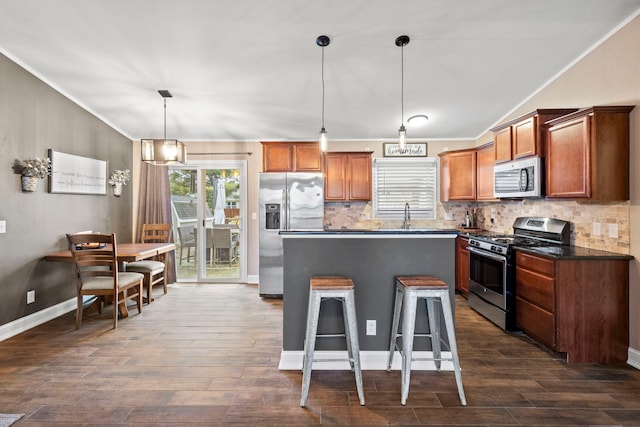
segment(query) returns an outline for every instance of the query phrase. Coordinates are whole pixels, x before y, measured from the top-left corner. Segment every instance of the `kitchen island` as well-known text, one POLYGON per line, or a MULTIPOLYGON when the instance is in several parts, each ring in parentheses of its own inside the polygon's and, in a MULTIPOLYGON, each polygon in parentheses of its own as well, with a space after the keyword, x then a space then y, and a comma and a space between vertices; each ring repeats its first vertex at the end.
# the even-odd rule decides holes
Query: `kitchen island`
MULTIPOLYGON (((283 318, 283 348, 279 369, 301 369, 307 311, 310 277, 318 275, 343 275, 351 277, 355 284, 355 296, 362 364, 362 369, 386 369, 395 288, 394 275, 434 275, 449 284, 452 304, 454 304, 454 251, 457 230, 418 229, 400 230, 346 230, 282 232, 284 249, 283 318), (367 335, 367 324, 375 321, 375 334, 367 335)), ((326 301, 322 306, 318 333, 333 333, 344 330, 340 304, 336 301, 326 301)), ((345 352, 345 338, 321 338, 316 343, 316 358, 336 358, 336 352, 345 352)), ((427 331, 427 324, 424 304, 419 304, 416 331, 427 331)), ((428 352, 430 348, 427 339, 416 339, 415 350, 428 352)), ((413 369, 434 369, 432 362, 416 362, 413 369)), ((329 365, 326 369, 349 369, 348 363, 340 364, 323 362, 329 365)), ((399 357, 395 357, 394 368, 399 367, 399 357)), ((444 362, 443 369, 453 369, 444 362)), ((313 369, 323 369, 319 365, 313 369)))

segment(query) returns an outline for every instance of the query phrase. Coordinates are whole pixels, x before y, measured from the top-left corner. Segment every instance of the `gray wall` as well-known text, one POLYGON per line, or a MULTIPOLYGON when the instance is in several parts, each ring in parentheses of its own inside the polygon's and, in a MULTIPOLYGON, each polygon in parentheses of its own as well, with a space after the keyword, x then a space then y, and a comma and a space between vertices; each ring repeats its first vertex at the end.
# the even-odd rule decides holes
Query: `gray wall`
POLYGON ((47 180, 40 180, 36 193, 21 192, 20 176, 14 173, 13 167, 15 160, 46 156, 49 149, 108 161, 108 175, 114 169, 132 169, 132 142, 4 56, 0 55, 0 198, 0 220, 7 220, 7 233, 0 235, 0 326, 74 297, 75 287, 72 264, 46 262, 41 259, 46 253, 66 248, 65 233, 90 229, 103 232, 116 232, 120 242, 131 242, 131 190, 126 186, 121 198, 114 197, 110 185, 106 196, 51 194, 47 192, 47 180), (27 290, 36 290, 36 303, 26 305, 27 290))

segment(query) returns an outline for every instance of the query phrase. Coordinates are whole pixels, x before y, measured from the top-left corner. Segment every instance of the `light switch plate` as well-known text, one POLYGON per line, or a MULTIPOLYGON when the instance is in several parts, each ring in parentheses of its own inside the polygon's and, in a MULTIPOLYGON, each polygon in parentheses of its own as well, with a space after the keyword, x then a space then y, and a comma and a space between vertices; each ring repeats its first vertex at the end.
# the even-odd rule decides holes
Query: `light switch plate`
POLYGON ((609 227, 609 237, 617 239, 618 237, 618 225, 617 223, 613 223, 608 225, 609 227))
POLYGON ((0 220, 0 234, 6 233, 6 220, 0 220))
POLYGON ((601 235, 601 224, 597 222, 594 222, 592 225, 592 233, 594 236, 598 236, 601 235))
POLYGON ((375 336, 376 334, 376 320, 367 320, 366 325, 366 335, 371 335, 375 336))

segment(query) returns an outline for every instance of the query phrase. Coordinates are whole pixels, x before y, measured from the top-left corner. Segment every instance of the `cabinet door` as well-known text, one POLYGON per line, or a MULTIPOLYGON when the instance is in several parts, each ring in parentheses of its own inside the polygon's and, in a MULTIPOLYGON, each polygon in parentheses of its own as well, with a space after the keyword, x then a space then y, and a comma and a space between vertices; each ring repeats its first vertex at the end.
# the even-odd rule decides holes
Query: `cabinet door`
POLYGON ((490 144, 485 146, 478 148, 477 153, 477 200, 494 200, 494 174, 493 170, 495 157, 494 144, 490 144))
POLYGON ((468 243, 468 239, 460 237, 456 237, 455 267, 455 278, 456 290, 466 296, 468 293, 469 267, 469 253, 467 249, 468 243))
POLYGON ((512 129, 509 125, 508 127, 494 132, 495 156, 495 162, 501 162, 508 161, 512 159, 512 129))
POLYGON ((371 200, 371 190, 372 179, 371 156, 369 153, 363 154, 352 154, 354 153, 348 155, 348 197, 350 200, 361 201, 367 201, 371 200))
POLYGON ((322 171, 321 155, 318 143, 300 143, 295 145, 295 170, 299 172, 316 171, 322 171))
POLYGON ((546 155, 546 197, 581 198, 589 198, 591 194, 590 145, 590 115, 578 119, 551 126, 548 130, 546 155))
POLYGON ((537 155, 537 134, 537 117, 534 116, 520 122, 512 126, 512 141, 513 159, 530 156, 537 155))
POLYGON ((448 200, 476 200, 476 154, 475 150, 451 153, 448 157, 449 177, 449 195, 448 200))
POLYGON ((326 153, 324 157, 325 185, 325 200, 332 201, 343 201, 347 200, 347 189, 345 172, 347 168, 347 159, 345 155, 340 153, 326 153))
POLYGON ((555 316, 551 313, 538 306, 518 297, 516 299, 516 310, 517 326, 544 344, 553 349, 556 349, 555 316))
POLYGON ((263 151, 263 172, 289 172, 294 170, 294 145, 287 143, 262 143, 263 151))

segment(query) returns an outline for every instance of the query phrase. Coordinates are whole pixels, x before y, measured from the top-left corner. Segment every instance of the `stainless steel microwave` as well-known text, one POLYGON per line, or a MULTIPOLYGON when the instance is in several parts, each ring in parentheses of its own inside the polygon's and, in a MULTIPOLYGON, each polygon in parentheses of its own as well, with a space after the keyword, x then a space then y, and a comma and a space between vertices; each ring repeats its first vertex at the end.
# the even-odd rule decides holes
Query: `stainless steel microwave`
POLYGON ((499 198, 529 198, 542 197, 542 159, 539 157, 531 157, 504 163, 494 165, 494 197, 499 198))

